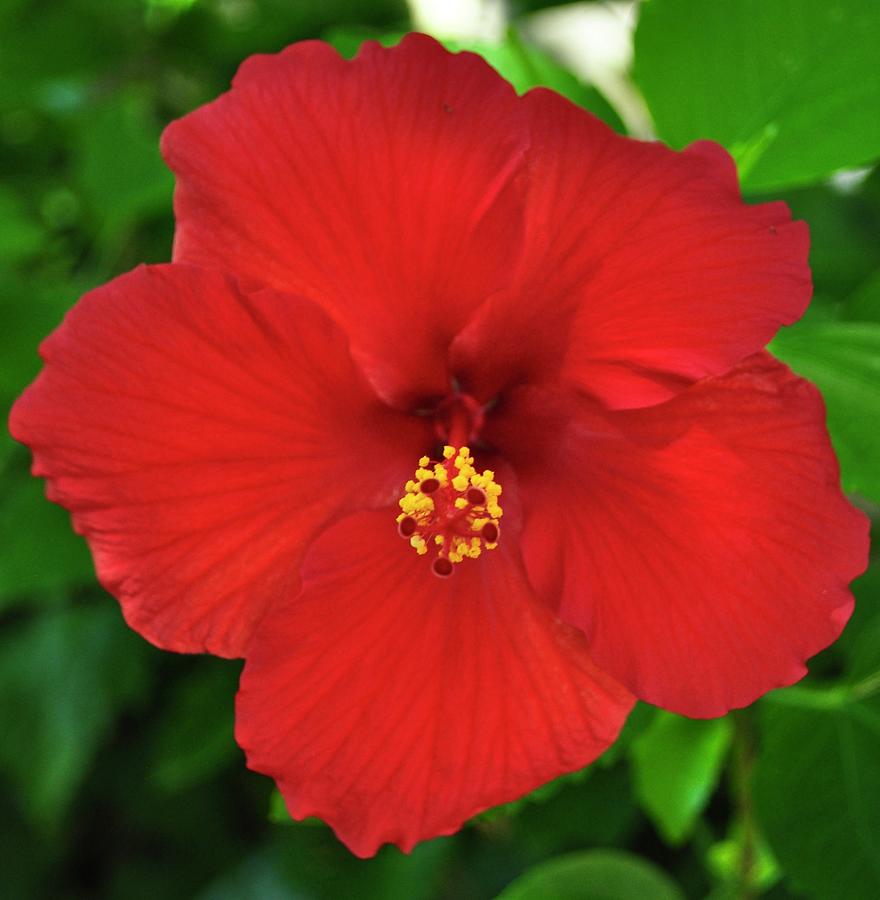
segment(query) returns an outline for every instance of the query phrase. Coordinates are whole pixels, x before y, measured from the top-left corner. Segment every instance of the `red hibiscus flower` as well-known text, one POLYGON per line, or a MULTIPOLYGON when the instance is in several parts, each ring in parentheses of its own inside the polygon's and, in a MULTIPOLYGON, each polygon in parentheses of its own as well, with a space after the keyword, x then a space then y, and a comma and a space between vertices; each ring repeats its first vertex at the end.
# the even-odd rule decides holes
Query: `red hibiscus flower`
POLYGON ((412 36, 390 51, 369 43, 351 63, 320 42, 245 61, 230 92, 167 128, 162 149, 177 178, 174 264, 139 268, 84 297, 42 348, 46 368, 13 409, 11 431, 34 450, 34 469, 92 547, 99 579, 119 600, 130 625, 161 648, 247 658, 237 705, 237 735, 252 768, 275 777, 294 817, 321 816, 358 855, 455 831, 468 816, 590 762, 613 741, 636 697, 690 716, 716 716, 804 675, 804 661, 836 638, 852 610, 848 583, 866 565, 866 519, 844 501, 817 391, 761 350, 780 325, 796 321, 809 301, 808 232, 781 204, 743 205, 730 157, 715 144, 699 143, 680 153, 618 136, 596 119, 545 89, 519 96, 477 56, 449 54, 429 38, 412 36))

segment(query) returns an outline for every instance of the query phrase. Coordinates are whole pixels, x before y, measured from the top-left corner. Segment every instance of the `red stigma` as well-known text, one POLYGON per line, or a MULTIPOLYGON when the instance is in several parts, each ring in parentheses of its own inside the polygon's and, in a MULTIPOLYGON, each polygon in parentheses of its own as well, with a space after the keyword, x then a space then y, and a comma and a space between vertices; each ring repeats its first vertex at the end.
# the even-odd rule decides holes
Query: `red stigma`
POLYGON ((411 537, 415 532, 417 528, 416 520, 410 516, 402 519, 398 524, 398 531, 401 536, 407 538, 411 537))
POLYGON ((453 574, 454 568, 452 563, 447 557, 439 556, 432 562, 432 570, 437 577, 448 578, 453 574))
POLYGON ((480 506, 485 505, 487 500, 485 492, 478 488, 472 488, 468 489, 465 496, 469 503, 474 506, 480 506))

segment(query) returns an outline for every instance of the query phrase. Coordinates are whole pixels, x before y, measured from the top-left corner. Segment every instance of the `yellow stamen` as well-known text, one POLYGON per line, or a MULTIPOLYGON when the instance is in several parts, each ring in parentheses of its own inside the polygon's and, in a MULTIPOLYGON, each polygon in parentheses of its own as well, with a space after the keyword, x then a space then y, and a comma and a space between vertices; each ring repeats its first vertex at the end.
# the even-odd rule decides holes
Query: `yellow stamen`
POLYGON ((432 462, 428 456, 420 457, 414 478, 406 481, 404 494, 399 501, 401 512, 397 517, 399 529, 419 555, 427 554, 429 546, 433 546, 437 554, 434 564, 434 572, 445 578, 449 573, 449 563, 457 564, 467 558, 476 559, 485 551, 497 547, 502 511, 498 499, 502 492, 501 486, 494 480, 494 471, 486 469, 480 475, 474 467, 474 460, 468 447, 445 446, 442 462, 432 462))

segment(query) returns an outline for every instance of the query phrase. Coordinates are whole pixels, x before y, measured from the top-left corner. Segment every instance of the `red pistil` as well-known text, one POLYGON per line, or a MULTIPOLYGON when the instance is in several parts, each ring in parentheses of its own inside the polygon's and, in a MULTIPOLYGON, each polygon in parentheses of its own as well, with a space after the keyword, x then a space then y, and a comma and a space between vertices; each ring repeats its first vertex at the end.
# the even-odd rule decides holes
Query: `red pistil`
POLYGON ((447 444, 456 447, 470 445, 478 438, 485 416, 483 406, 468 394, 456 392, 443 401, 436 410, 436 420, 435 429, 438 437, 447 444))

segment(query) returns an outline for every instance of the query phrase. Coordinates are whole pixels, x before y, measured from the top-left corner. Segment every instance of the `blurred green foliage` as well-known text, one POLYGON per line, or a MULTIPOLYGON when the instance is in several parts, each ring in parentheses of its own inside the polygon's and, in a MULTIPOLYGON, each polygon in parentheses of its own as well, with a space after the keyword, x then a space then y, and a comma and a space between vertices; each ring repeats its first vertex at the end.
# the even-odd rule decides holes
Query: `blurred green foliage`
POLYGON ((690 837, 701 813, 718 783, 730 744, 732 731, 728 719, 692 720, 659 710, 647 731, 638 737, 633 745, 632 762, 636 795, 643 809, 655 823, 659 832, 670 845, 678 845, 690 837))
MULTIPOLYGON (((714 722, 687 721, 639 704, 619 743, 587 772, 563 778, 521 801, 479 817, 459 834, 420 845, 409 857, 387 847, 373 861, 356 860, 318 823, 291 824, 268 780, 247 772, 232 738, 232 704, 240 663, 157 652, 126 628, 115 603, 97 588, 85 546, 28 473, 28 455, 3 432, 0 436, 0 887, 3 898, 198 898, 202 900, 364 898, 603 898, 750 897, 864 900, 880 896, 880 582, 876 566, 857 583, 857 612, 840 642, 817 658, 803 684, 768 696, 757 707, 714 722)), ((55 0, 0 0, 0 401, 5 409, 39 369, 36 346, 83 291, 137 264, 170 257, 172 181, 157 152, 162 125, 221 92, 243 57, 322 35, 350 54, 365 36, 400 34, 409 24, 403 0, 55 0)), ((775 352, 822 387, 845 486, 875 516, 880 490, 880 170, 829 180, 841 168, 874 165, 880 154, 880 6, 861 0, 725 0, 648 0, 636 32, 634 74, 660 137, 677 147, 704 136, 721 141, 734 153, 751 198, 771 190, 811 224, 816 300, 807 318, 774 341, 775 352)), ((538 84, 557 89, 622 131, 622 119, 603 96, 527 40, 528 13, 554 3, 516 0, 514 26, 504 43, 474 46, 521 91, 538 84)))
POLYGON ((563 900, 603 900, 612 896, 616 900, 642 900, 647 897, 657 900, 684 900, 678 887, 661 870, 630 853, 612 850, 594 850, 560 857, 535 867, 523 876, 512 883, 499 895, 499 900, 543 900, 549 896, 563 900))
POLYGON ((635 75, 651 108, 659 137, 678 148, 698 138, 711 138, 725 144, 737 159, 744 185, 750 190, 776 189, 809 184, 844 167, 872 163, 880 153, 880 77, 876 60, 880 41, 880 5, 862 0, 737 0, 732 3, 695 3, 691 0, 659 0, 645 5, 637 35, 635 75))

